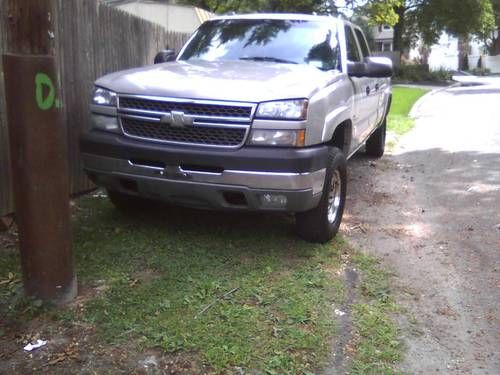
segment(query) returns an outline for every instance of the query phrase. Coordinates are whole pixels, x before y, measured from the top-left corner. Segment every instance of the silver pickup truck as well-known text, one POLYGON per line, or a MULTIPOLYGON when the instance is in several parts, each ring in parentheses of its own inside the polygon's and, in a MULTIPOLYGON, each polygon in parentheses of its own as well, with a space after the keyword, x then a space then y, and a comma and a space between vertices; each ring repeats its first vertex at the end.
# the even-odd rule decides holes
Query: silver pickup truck
POLYGON ((366 153, 379 158, 384 152, 387 113, 390 107, 392 66, 389 59, 371 57, 366 40, 360 28, 346 21, 326 16, 271 14, 256 14, 219 17, 206 22, 197 30, 177 55, 172 51, 163 51, 154 59, 158 64, 109 74, 96 81, 91 101, 92 128, 81 136, 80 145, 85 171, 95 183, 106 188, 112 202, 119 208, 127 208, 144 199, 164 201, 187 206, 209 209, 263 210, 295 213, 298 234, 308 241, 327 242, 338 232, 343 213, 346 194, 346 160, 365 144, 366 153))

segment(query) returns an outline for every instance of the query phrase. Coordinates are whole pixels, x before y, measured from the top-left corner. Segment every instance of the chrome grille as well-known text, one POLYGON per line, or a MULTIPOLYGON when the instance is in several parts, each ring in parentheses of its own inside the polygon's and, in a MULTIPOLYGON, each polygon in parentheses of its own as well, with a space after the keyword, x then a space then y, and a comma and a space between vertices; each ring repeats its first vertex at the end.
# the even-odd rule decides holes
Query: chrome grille
POLYGON ((118 112, 123 131, 126 136, 144 139, 158 142, 216 147, 237 148, 244 144, 251 125, 253 114, 255 110, 255 105, 251 103, 225 102, 197 100, 178 99, 158 97, 124 95, 120 95, 118 102, 118 112))
POLYGON ((126 108, 159 112, 183 111, 186 115, 203 116, 229 117, 250 118, 252 109, 251 107, 235 106, 204 104, 188 103, 168 101, 153 100, 129 97, 122 97, 120 100, 120 106, 126 108))
POLYGON ((226 146, 239 146, 243 141, 246 134, 246 130, 241 128, 233 128, 213 126, 209 127, 189 127, 177 128, 166 124, 129 118, 122 118, 122 126, 125 133, 136 137, 181 143, 187 143, 203 145, 226 146))

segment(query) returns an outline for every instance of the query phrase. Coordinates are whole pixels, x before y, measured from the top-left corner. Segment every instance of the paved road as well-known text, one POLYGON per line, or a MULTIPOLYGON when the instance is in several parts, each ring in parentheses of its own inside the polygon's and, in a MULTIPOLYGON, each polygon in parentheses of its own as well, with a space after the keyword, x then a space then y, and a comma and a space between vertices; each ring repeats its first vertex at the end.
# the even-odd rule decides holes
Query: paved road
POLYGON ((500 323, 499 319, 500 289, 500 78, 482 86, 449 88, 426 96, 415 109, 417 124, 415 129, 402 138, 395 152, 374 163, 361 155, 352 159, 347 211, 343 226, 344 233, 366 251, 377 255, 396 273, 396 297, 408 310, 408 314, 400 318, 408 353, 401 370, 413 374, 500 374, 500 323))

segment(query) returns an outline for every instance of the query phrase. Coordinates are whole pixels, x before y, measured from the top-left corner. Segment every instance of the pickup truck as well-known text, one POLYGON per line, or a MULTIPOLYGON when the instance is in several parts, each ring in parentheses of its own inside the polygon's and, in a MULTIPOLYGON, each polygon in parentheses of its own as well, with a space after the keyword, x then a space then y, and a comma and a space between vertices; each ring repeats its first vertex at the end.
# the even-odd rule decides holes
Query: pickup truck
POLYGON ((107 189, 109 198, 118 208, 126 209, 143 200, 155 200, 204 209, 279 211, 295 214, 298 235, 312 242, 327 242, 338 233, 346 198, 346 160, 364 146, 367 154, 379 158, 384 152, 387 114, 390 106, 392 65, 389 59, 372 57, 362 29, 348 22, 328 16, 277 14, 219 16, 202 24, 178 53, 168 50, 158 54, 153 65, 113 73, 97 79, 90 103, 92 127, 79 138, 84 170, 96 184, 107 189))

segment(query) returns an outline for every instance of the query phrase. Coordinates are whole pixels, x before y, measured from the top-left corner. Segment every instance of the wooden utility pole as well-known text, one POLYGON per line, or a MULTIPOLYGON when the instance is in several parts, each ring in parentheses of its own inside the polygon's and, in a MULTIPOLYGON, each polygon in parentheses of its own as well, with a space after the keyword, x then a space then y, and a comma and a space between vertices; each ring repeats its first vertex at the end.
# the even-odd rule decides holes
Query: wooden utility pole
POLYGON ((44 301, 59 304, 68 302, 76 296, 77 290, 71 247, 71 226, 70 219, 68 165, 66 147, 66 133, 62 116, 58 74, 55 58, 56 23, 55 0, 7 0, 6 18, 2 21, 7 23, 7 53, 3 57, 7 114, 16 216, 19 232, 19 242, 25 292, 44 301))

